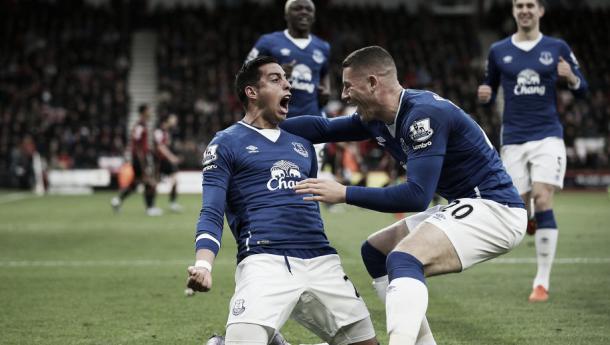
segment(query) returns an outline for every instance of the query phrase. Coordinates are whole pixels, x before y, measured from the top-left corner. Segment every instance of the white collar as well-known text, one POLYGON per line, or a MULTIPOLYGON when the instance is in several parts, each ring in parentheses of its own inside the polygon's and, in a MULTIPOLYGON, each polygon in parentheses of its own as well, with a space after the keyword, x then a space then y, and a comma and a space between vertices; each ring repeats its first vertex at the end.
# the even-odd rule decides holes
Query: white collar
POLYGON ((395 115, 395 118, 393 123, 389 125, 386 124, 386 126, 392 137, 396 137, 396 127, 399 114, 402 106, 402 102, 405 91, 404 88, 401 92, 399 103, 399 106, 395 115))
POLYGON ((543 37, 544 36, 541 32, 537 38, 533 40, 521 41, 518 42, 515 40, 516 34, 511 35, 511 41, 513 45, 522 50, 527 52, 531 50, 541 41, 543 37))
POLYGON ((275 143, 279 139, 281 132, 282 131, 278 128, 270 129, 262 129, 255 127, 240 120, 238 123, 242 124, 246 127, 251 129, 257 132, 268 139, 269 140, 275 143))
POLYGON ((305 49, 308 46, 312 39, 311 34, 310 36, 309 34, 307 38, 295 38, 291 36, 287 28, 285 31, 284 29, 284 35, 294 44, 301 49, 305 49))

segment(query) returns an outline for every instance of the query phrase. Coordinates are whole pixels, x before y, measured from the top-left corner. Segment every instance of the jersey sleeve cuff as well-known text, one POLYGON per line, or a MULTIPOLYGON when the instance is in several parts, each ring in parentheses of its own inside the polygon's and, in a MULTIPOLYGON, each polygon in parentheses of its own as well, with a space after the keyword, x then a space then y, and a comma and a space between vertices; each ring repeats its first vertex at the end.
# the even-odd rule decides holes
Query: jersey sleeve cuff
POLYGON ((195 242, 195 249, 197 250, 204 249, 208 249, 212 251, 216 256, 220 248, 220 241, 208 233, 201 233, 196 236, 195 242))

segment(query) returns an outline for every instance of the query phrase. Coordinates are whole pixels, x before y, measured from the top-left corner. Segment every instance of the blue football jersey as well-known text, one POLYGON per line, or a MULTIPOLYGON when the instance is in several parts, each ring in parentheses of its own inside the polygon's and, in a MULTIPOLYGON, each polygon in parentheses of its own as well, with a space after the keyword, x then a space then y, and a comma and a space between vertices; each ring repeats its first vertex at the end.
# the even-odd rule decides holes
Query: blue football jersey
POLYGON ((503 87, 505 100, 504 105, 502 135, 502 144, 519 144, 530 141, 539 140, 549 137, 563 137, 563 131, 556 105, 557 66, 560 56, 569 63, 573 71, 580 79, 580 83, 574 91, 577 95, 584 94, 587 89, 587 83, 580 71, 577 60, 567 44, 562 40, 543 35, 539 42, 530 50, 526 51, 516 46, 510 37, 492 44, 487 61, 485 84, 490 85, 495 94, 499 85, 503 87))
POLYGON ((270 130, 260 130, 243 122, 239 122, 218 133, 209 144, 204 155, 203 172, 203 205, 197 225, 196 248, 207 248, 217 252, 220 245, 224 214, 238 246, 238 261, 249 255, 259 253, 268 253, 302 257, 302 250, 317 249, 316 253, 334 253, 324 232, 318 202, 304 201, 302 195, 297 195, 292 188, 298 181, 315 176, 317 169, 316 155, 312 144, 305 139, 281 130, 275 130, 279 137, 267 137, 263 133, 270 130))
MULTIPOLYGON (((429 91, 408 89, 402 91, 400 103, 394 124, 388 125, 378 120, 364 122, 358 114, 332 119, 318 119, 314 117, 301 117, 287 120, 281 126, 287 130, 316 142, 333 141, 361 140, 367 137, 376 139, 404 167, 408 167, 411 161, 423 162, 429 158, 436 159, 442 156, 442 166, 438 181, 433 181, 432 188, 440 195, 450 201, 460 198, 484 198, 513 207, 524 207, 523 203, 509 176, 506 172, 497 153, 481 128, 468 114, 451 102, 429 91)), ((407 185, 410 173, 407 168, 407 185)))
POLYGON ((318 101, 318 89, 321 80, 328 72, 328 65, 330 53, 330 47, 329 43, 312 34, 308 45, 302 49, 295 44, 286 30, 266 34, 260 37, 246 59, 248 61, 260 55, 273 56, 281 65, 296 62, 291 76, 287 76, 291 81, 291 86, 292 97, 290 101, 288 117, 306 114, 313 115, 322 115, 322 110, 318 101))

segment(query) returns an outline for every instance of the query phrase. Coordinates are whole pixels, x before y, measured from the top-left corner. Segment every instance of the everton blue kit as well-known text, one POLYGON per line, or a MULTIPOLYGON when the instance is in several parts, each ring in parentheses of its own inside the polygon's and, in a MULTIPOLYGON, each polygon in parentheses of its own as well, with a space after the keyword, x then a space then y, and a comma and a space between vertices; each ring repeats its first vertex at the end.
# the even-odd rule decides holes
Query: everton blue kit
POLYGON ((349 141, 375 138, 407 171, 407 182, 397 186, 382 188, 347 187, 346 201, 351 204, 375 210, 388 212, 409 211, 420 211, 426 209, 435 192, 450 201, 460 198, 480 198, 492 200, 511 207, 525 207, 504 168, 497 153, 480 127, 469 115, 449 101, 429 91, 407 89, 402 91, 400 103, 394 123, 390 126, 376 119, 365 123, 358 114, 331 119, 303 116, 286 120, 280 127, 314 142, 349 141))
POLYGON ((328 62, 330 54, 330 46, 327 42, 312 34, 309 43, 303 48, 299 47, 286 30, 263 35, 256 43, 246 59, 248 61, 260 55, 273 56, 281 65, 295 62, 291 76, 288 76, 292 86, 291 91, 292 95, 288 117, 292 117, 304 114, 315 115, 322 115, 322 110, 318 101, 318 89, 321 80, 328 72, 328 62))
POLYGON ((264 253, 306 258, 335 253, 324 232, 318 202, 306 201, 292 189, 298 181, 316 176, 317 166, 315 152, 311 143, 305 139, 279 129, 258 129, 241 121, 216 134, 204 153, 203 172, 203 200, 196 235, 196 249, 208 248, 216 254, 220 248, 224 214, 238 245, 238 262, 251 254, 264 253))
POLYGON ((514 144, 520 144, 530 141, 540 140, 549 137, 556 137, 563 138, 563 131, 556 105, 557 65, 561 57, 570 64, 572 71, 580 80, 573 92, 577 95, 583 95, 587 90, 588 86, 579 68, 577 60, 567 44, 563 40, 541 35, 539 42, 530 50, 524 50, 516 46, 511 36, 495 43, 491 47, 488 58, 484 84, 491 86, 495 96, 498 86, 502 85, 505 100, 504 104, 502 138, 503 145, 514 144))

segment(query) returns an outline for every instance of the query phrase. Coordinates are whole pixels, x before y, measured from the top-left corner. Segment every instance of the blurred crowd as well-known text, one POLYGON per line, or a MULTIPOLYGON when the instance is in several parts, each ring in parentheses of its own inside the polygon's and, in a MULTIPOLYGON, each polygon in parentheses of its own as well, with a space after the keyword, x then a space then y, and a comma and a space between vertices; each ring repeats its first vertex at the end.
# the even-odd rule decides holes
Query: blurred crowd
MULTIPOLYGON (((0 175, 4 181, 31 152, 31 141, 50 168, 95 168, 99 156, 123 156, 127 144, 129 99, 126 80, 130 64, 130 35, 138 28, 125 13, 126 9, 113 0, 104 6, 92 7, 77 1, 28 1, 4 2, 0 11, 0 157, 0 175)), ((201 152, 214 133, 242 117, 242 109, 232 89, 233 77, 260 34, 285 29, 283 6, 265 6, 248 3, 228 2, 211 10, 203 6, 154 9, 144 21, 140 11, 138 24, 157 32, 158 42, 156 53, 159 81, 158 119, 172 112, 178 115, 180 124, 173 142, 184 159, 182 169, 199 169, 201 152)), ((429 89, 453 101, 476 118, 496 146, 500 143, 500 113, 495 109, 476 104, 476 89, 483 76, 482 66, 488 49, 480 46, 478 32, 489 29, 501 38, 515 31, 509 8, 505 5, 494 7, 480 22, 466 15, 435 15, 423 9, 415 15, 402 8, 390 10, 373 6, 329 6, 322 2, 317 7, 317 21, 312 32, 332 43, 331 78, 334 92, 326 112, 331 116, 341 115, 349 111, 339 102, 341 81, 340 63, 349 52, 362 46, 376 44, 386 47, 396 59, 400 79, 407 87, 429 89)), ((607 168, 610 136, 610 62, 608 9, 591 10, 586 8, 563 10, 551 8, 542 20, 542 33, 563 38, 572 46, 592 89, 587 100, 575 99, 566 89, 559 93, 559 107, 564 125, 570 168, 607 168)), ((355 151, 354 160, 361 170, 376 170, 371 164, 391 165, 375 147, 348 146, 348 152, 355 151)), ((331 146, 330 158, 346 148, 331 146)), ((339 163, 329 162, 334 166, 343 166, 343 158, 339 163)))
POLYGON ((127 92, 126 78, 129 67, 129 33, 121 28, 117 13, 106 8, 94 8, 75 2, 57 2, 22 1, 13 3, 5 2, 0 13, 0 126, 0 170, 3 180, 19 178, 20 172, 31 156, 32 150, 23 149, 32 141, 49 168, 97 168, 98 157, 104 155, 121 155, 126 145, 126 118, 129 100, 127 92))

